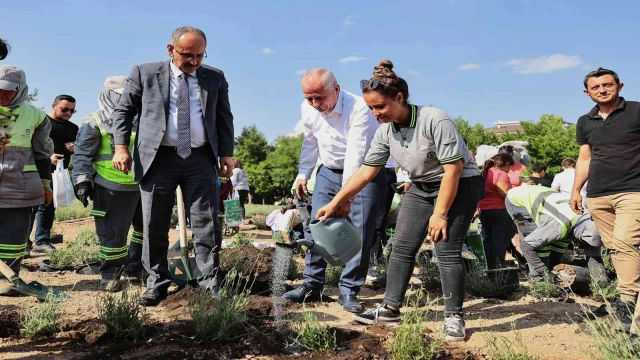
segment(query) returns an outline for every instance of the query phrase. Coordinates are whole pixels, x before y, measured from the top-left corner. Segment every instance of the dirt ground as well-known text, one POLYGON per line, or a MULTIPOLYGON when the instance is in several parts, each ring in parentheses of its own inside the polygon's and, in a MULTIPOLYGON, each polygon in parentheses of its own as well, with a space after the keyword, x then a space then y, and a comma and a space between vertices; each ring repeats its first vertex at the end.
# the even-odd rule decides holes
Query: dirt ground
MULTIPOLYGON (((0 314, 0 359, 150 359, 237 359, 370 359, 387 357, 385 348, 395 333, 395 328, 371 327, 361 326, 352 321, 352 315, 343 311, 337 302, 338 288, 328 288, 324 302, 308 305, 323 322, 338 329, 339 350, 326 354, 293 353, 284 347, 287 337, 274 329, 272 298, 253 294, 249 308, 250 333, 222 345, 192 340, 187 309, 191 289, 184 289, 175 293, 158 306, 147 308, 152 327, 144 341, 133 342, 108 338, 96 320, 97 304, 101 295, 98 291, 99 275, 80 275, 73 272, 46 273, 38 271, 38 265, 45 258, 41 256, 26 259, 20 276, 27 281, 35 280, 70 292, 72 299, 63 304, 63 331, 51 337, 29 340, 19 336, 18 312, 23 306, 37 305, 37 299, 29 297, 0 298, 0 307, 6 310, 0 314)), ((583 332, 579 312, 581 303, 593 306, 600 305, 590 299, 573 297, 566 303, 539 301, 521 292, 505 300, 468 298, 465 305, 468 338, 466 342, 450 345, 441 351, 439 359, 486 359, 486 332, 494 332, 515 340, 515 335, 511 330, 512 322, 521 333, 530 353, 544 359, 587 359, 583 348, 590 346, 590 338, 583 332)), ((94 226, 92 220, 55 224, 67 241, 72 241, 81 229, 94 226)), ((368 283, 360 292, 360 299, 367 308, 382 301, 384 290, 373 290, 368 283)), ((427 325, 434 333, 440 330, 442 314, 442 302, 436 308, 439 314, 428 321, 427 325)), ((299 304, 287 304, 285 318, 292 323, 303 309, 299 304)), ((257 242, 270 239, 270 232, 251 230, 257 234, 257 242)), ((178 238, 178 233, 172 229, 170 236, 172 242, 178 238)), ((141 284, 132 283, 134 291, 142 291, 141 284)), ((299 279, 288 283, 291 287, 301 283, 299 279)), ((415 278, 411 281, 417 290, 419 281, 415 278)), ((442 295, 430 294, 434 298, 442 295)))

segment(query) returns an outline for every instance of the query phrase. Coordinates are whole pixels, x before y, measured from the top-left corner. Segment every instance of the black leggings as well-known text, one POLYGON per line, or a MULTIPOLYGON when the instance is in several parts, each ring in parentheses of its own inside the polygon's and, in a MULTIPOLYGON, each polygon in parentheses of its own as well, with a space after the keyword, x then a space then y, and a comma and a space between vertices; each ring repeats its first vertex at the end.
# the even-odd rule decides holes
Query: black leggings
POLYGON ((508 247, 515 233, 512 225, 513 221, 506 209, 493 209, 491 210, 481 210, 480 219, 482 226, 482 232, 485 255, 487 262, 488 269, 504 268, 505 255, 508 247))
MULTIPOLYGON (((430 218, 433 213, 439 189, 439 183, 413 183, 404 197, 397 222, 393 245, 388 265, 387 286, 384 303, 395 308, 401 307, 415 264, 416 255, 426 237, 430 218)), ((479 176, 460 179, 457 194, 449 210, 447 228, 448 240, 435 242, 435 248, 438 259, 445 305, 445 316, 456 315, 463 315, 462 309, 466 287, 466 272, 461 256, 461 250, 471 221, 479 200, 482 196, 483 186, 483 179, 479 176)))
POLYGON ((243 220, 246 216, 245 215, 245 205, 248 201, 249 190, 238 190, 240 205, 241 203, 242 214, 242 216, 243 220))

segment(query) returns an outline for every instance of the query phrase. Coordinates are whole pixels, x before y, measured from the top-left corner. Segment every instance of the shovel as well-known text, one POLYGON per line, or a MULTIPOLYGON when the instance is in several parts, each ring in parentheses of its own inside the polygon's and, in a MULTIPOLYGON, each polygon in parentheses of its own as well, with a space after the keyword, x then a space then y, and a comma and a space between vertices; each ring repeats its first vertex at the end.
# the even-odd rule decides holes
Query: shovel
POLYGON ((14 285, 16 290, 21 293, 26 295, 33 296, 41 300, 46 300, 48 295, 55 301, 63 301, 71 298, 69 295, 55 288, 45 286, 38 282, 34 281, 27 284, 20 278, 17 275, 10 267, 0 260, 0 272, 14 285))
POLYGON ((179 234, 180 254, 180 258, 172 258, 168 259, 170 276, 177 286, 184 286, 195 281, 197 277, 202 275, 197 266, 194 259, 189 258, 187 238, 186 221, 183 194, 180 187, 176 189, 178 213, 179 234))

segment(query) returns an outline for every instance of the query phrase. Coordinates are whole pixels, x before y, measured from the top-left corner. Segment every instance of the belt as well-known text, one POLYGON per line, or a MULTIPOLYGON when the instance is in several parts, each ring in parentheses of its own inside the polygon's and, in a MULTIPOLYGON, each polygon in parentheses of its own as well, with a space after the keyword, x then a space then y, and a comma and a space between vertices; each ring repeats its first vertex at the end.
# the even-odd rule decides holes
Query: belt
POLYGON ((332 169, 325 166, 326 165, 320 165, 323 167, 335 173, 339 174, 343 174, 344 170, 345 169, 332 169))

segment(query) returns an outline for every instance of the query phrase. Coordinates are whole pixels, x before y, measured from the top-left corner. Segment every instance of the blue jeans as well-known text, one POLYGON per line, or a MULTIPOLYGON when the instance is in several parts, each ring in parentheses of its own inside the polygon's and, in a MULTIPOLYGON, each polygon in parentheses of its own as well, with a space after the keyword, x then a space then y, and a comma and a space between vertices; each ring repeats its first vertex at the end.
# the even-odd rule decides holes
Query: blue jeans
POLYGON ((32 216, 31 221, 31 225, 30 229, 34 228, 33 227, 33 223, 36 222, 35 241, 35 245, 40 245, 49 243, 50 239, 50 232, 52 228, 55 216, 55 208, 52 201, 49 206, 41 205, 33 208, 32 216))
MULTIPOLYGON (((370 251, 375 233, 376 218, 384 195, 385 181, 385 171, 380 171, 373 181, 366 186, 355 198, 351 205, 351 211, 349 215, 355 226, 359 228, 362 240, 362 251, 348 262, 342 272, 339 286, 341 294, 357 295, 365 281, 370 259, 370 251)), ((318 170, 312 198, 312 204, 311 219, 315 219, 317 210, 329 203, 342 187, 342 171, 329 169, 322 165, 318 170)), ((305 260, 305 268, 303 274, 306 287, 312 289, 321 289, 324 284, 327 262, 318 254, 308 251, 305 260)), ((305 231, 305 239, 312 239, 310 231, 307 227, 305 231)))

